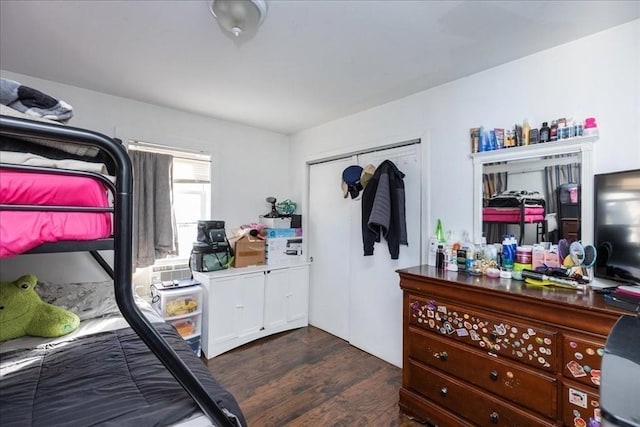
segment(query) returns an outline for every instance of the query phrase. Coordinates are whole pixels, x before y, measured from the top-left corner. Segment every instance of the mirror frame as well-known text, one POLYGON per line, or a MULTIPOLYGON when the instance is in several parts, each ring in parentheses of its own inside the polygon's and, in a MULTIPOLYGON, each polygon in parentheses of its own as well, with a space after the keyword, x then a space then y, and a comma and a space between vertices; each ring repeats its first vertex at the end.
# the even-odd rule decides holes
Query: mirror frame
POLYGON ((593 208, 593 145, 599 136, 584 136, 550 142, 510 148, 486 152, 472 153, 471 157, 473 162, 473 242, 480 242, 482 235, 483 175, 484 164, 514 160, 520 160, 564 154, 578 153, 580 157, 581 167, 581 240, 591 244, 593 240, 594 215, 593 208))

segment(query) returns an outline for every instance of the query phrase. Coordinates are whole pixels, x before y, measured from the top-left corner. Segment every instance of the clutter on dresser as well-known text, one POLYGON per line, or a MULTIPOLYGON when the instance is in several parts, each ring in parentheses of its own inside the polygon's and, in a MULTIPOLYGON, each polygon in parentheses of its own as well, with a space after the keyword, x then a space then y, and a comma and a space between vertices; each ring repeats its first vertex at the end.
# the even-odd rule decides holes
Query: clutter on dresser
POLYGON ((515 124, 512 129, 498 128, 487 128, 483 126, 470 128, 471 153, 492 151, 496 150, 571 139, 586 136, 598 136, 598 130, 596 119, 591 116, 581 121, 563 117, 550 121, 543 121, 539 128, 532 127, 527 119, 523 120, 522 124, 515 124))

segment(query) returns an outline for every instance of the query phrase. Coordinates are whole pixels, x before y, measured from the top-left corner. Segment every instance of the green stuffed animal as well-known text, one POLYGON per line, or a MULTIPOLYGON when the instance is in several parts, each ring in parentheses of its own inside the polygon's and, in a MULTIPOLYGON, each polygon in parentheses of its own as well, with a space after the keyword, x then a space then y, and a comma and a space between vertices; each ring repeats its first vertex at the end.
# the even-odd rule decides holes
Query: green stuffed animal
POLYGON ((25 275, 12 282, 0 282, 0 342, 28 335, 42 337, 56 337, 68 334, 73 331, 79 326, 80 320, 76 314, 56 306, 43 302, 34 290, 38 279, 33 275, 25 275))

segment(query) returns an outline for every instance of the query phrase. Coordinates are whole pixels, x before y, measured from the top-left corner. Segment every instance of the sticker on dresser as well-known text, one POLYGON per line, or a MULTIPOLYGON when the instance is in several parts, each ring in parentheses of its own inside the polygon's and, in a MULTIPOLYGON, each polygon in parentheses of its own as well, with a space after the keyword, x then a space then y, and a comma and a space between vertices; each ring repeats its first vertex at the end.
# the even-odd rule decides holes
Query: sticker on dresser
POLYGON ((487 314, 473 311, 447 303, 441 303, 435 300, 422 301, 414 298, 409 304, 411 317, 409 322, 425 329, 433 331, 442 335, 446 335, 486 351, 490 355, 495 357, 502 356, 521 361, 527 364, 550 371, 555 371, 555 355, 556 351, 555 334, 543 330, 533 325, 526 325, 515 321, 504 319, 496 319, 487 314))

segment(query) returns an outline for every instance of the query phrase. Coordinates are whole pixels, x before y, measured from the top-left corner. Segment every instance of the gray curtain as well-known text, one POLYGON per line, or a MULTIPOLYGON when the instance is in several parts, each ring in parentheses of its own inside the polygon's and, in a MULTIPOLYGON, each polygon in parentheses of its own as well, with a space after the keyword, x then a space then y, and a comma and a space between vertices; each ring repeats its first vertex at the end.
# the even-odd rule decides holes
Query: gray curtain
MULTIPOLYGON (((546 213, 553 213, 557 212, 557 199, 556 192, 559 185, 570 183, 581 184, 581 163, 571 163, 573 164, 550 166, 545 167, 545 191, 546 213)), ((565 157, 565 155, 559 155, 558 157, 565 157)))
POLYGON ((134 205, 133 255, 135 268, 141 268, 153 265, 156 260, 176 253, 178 246, 173 201, 172 169, 173 159, 170 155, 133 150, 128 153, 132 161, 134 185, 133 193, 134 205))
MULTIPOLYGON (((499 173, 495 173, 483 174, 483 201, 484 201, 499 193, 507 190, 508 172, 501 172, 499 173)), ((483 223, 483 232, 488 243, 502 242, 502 237, 507 231, 507 224, 491 223, 483 223)))

